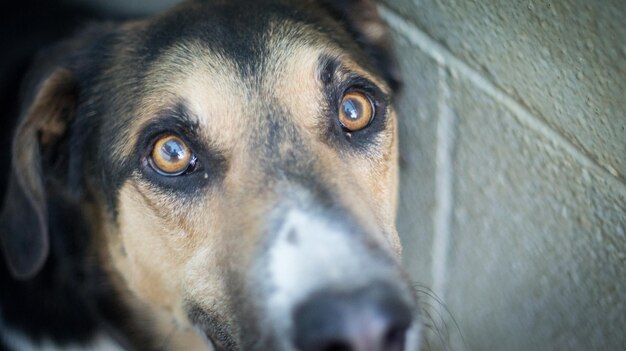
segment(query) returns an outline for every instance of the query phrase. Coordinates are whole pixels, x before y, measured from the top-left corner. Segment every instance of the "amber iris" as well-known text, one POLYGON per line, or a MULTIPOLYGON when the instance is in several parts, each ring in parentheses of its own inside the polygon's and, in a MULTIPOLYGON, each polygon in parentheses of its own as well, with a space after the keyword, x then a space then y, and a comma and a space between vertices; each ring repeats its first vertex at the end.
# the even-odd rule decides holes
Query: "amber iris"
POLYGON ((343 96, 339 110, 339 119, 342 125, 347 131, 354 132, 362 129, 368 126, 374 117, 374 108, 370 99, 367 95, 359 92, 348 92, 343 96))
POLYGON ((164 175, 174 176, 184 173, 190 166, 193 160, 193 156, 188 146, 178 137, 174 135, 169 135, 159 138, 155 144, 151 156, 151 162, 156 171, 164 175))

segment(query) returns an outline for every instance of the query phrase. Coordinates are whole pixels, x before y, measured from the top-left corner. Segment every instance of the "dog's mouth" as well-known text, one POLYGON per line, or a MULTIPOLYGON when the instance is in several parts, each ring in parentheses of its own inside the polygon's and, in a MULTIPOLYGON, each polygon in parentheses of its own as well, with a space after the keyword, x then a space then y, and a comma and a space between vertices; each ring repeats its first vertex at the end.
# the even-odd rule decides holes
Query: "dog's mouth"
POLYGON ((208 350, 222 351, 237 350, 236 344, 231 335, 226 323, 212 313, 205 310, 199 306, 194 305, 188 309, 188 314, 189 320, 193 323, 196 332, 206 343, 208 350))
POLYGON ((351 350, 396 351, 413 350, 406 345, 413 345, 411 331, 418 323, 414 310, 414 306, 399 294, 396 288, 385 282, 376 282, 359 289, 347 290, 325 289, 312 295, 278 315, 265 315, 262 319, 265 323, 259 321, 239 333, 244 340, 236 340, 227 323, 212 313, 197 307, 190 310, 189 317, 197 334, 206 346, 205 350, 225 351, 238 350, 243 348, 258 350, 258 345, 273 345, 268 349, 279 350, 321 351, 336 350, 351 350), (286 329, 281 323, 266 323, 277 320, 288 321, 286 329))
POLYGON ((228 351, 232 350, 223 345, 225 344, 216 341, 217 337, 212 337, 209 331, 204 330, 198 327, 196 327, 196 331, 199 336, 204 342, 206 346, 206 350, 211 351, 228 351))
MULTIPOLYGON (((294 335, 280 337, 274 336, 275 350, 324 351, 351 350, 398 351, 413 350, 412 345, 417 345, 419 336, 419 325, 417 321, 411 319, 406 310, 400 310, 398 314, 394 316, 385 315, 385 311, 378 310, 379 306, 372 305, 368 306, 360 305, 363 301, 350 301, 351 306, 339 306, 334 304, 338 301, 334 301, 325 306, 308 306, 300 309, 296 313, 297 326, 294 335), (353 315, 347 317, 342 315, 346 312, 353 315)), ((240 349, 228 335, 222 334, 211 328, 196 326, 195 331, 206 347, 205 350, 216 351, 228 351, 240 349)))
POLYGON ((208 332, 197 326, 194 327, 194 332, 206 347, 205 350, 210 351, 227 351, 224 349, 219 347, 211 338, 208 332))
POLYGON ((204 341, 208 350, 222 351, 239 350, 244 346, 257 345, 272 345, 271 349, 278 350, 320 351, 343 350, 404 351, 417 344, 419 325, 412 307, 398 294, 395 288, 386 283, 377 282, 359 289, 347 291, 339 291, 328 289, 312 295, 292 308, 290 312, 279 318, 291 321, 289 329, 281 329, 275 325, 266 325, 261 327, 262 335, 257 335, 249 330, 241 330, 243 339, 241 345, 233 339, 232 335, 223 322, 214 317, 211 313, 197 308, 191 310, 190 316, 197 332, 204 341))

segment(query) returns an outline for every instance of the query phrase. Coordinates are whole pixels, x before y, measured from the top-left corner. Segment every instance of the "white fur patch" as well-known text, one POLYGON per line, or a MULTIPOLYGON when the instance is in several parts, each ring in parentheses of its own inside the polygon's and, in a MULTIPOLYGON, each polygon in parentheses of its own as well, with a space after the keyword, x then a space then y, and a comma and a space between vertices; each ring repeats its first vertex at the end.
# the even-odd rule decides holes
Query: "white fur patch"
POLYGON ((344 286, 345 272, 350 271, 357 272, 359 267, 359 255, 352 252, 350 242, 345 238, 346 234, 337 229, 330 226, 321 218, 313 218, 309 215, 298 210, 291 210, 287 215, 284 223, 270 251, 269 271, 271 275, 272 283, 276 290, 272 297, 272 305, 281 308, 290 306, 323 283, 340 283, 335 286, 344 286))
MULTIPOLYGON (((366 250, 363 238, 354 233, 349 233, 339 225, 332 223, 327 219, 298 209, 293 209, 285 214, 284 221, 268 252, 269 283, 272 288, 269 296, 266 311, 273 325, 280 330, 281 334, 288 335, 292 326, 291 318, 294 308, 312 293, 330 287, 340 289, 354 289, 370 283, 374 279, 393 279, 394 275, 389 268, 379 264, 372 264, 372 257, 366 250)), ((286 339, 283 345, 286 351, 292 348, 286 339)))

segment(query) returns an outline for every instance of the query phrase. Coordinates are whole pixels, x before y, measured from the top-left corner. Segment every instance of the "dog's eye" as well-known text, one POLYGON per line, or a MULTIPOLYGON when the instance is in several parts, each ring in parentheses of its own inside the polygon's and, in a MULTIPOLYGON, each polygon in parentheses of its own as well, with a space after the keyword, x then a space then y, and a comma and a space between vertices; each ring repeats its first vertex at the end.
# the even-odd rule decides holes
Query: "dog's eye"
POLYGON ((361 92, 348 92, 343 96, 339 110, 339 120, 342 125, 347 131, 354 132, 362 129, 368 126, 374 117, 374 107, 369 97, 361 92))
POLYGON ((150 158, 150 163, 155 170, 162 175, 171 176, 176 176, 184 173, 194 166, 196 159, 187 145, 178 137, 174 135, 167 135, 158 139, 155 143, 150 158))

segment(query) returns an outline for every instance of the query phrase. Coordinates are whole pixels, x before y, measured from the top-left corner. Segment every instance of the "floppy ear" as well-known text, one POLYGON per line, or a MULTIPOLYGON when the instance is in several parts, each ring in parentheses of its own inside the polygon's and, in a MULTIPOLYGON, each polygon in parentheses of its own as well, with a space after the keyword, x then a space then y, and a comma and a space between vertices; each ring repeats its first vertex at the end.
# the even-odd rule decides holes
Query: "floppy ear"
POLYGON ((360 46, 366 53, 392 89, 396 91, 400 88, 401 82, 398 67, 392 52, 391 41, 387 25, 380 17, 377 8, 375 0, 321 0, 325 6, 335 17, 343 23, 346 28, 355 38, 360 46))
POLYGON ((43 169, 47 168, 48 156, 57 151, 59 142, 65 132, 75 107, 76 97, 76 86, 72 74, 67 69, 57 69, 41 83, 33 100, 17 127, 13 140, 11 157, 10 178, 0 219, 0 245, 11 273, 17 278, 26 279, 35 275, 44 265, 49 252, 48 219, 46 185, 43 169))

